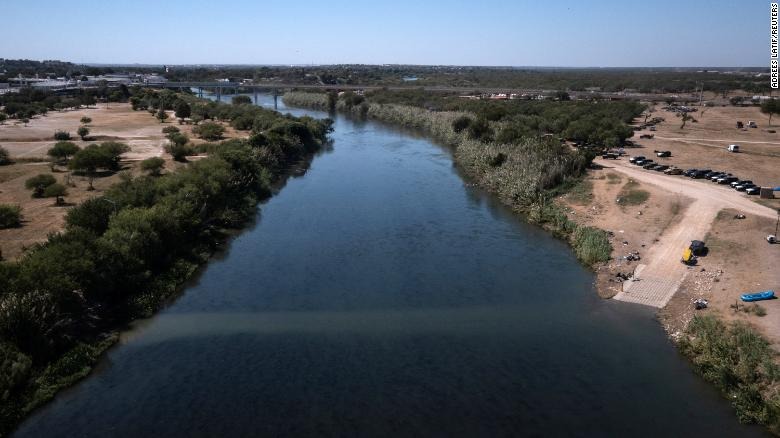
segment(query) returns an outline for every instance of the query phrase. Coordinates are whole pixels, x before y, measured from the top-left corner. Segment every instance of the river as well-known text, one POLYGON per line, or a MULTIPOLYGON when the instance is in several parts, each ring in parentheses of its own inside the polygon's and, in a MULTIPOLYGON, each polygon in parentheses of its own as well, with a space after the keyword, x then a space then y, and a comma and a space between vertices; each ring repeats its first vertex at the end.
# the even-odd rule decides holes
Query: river
MULTIPOLYGON (((453 166, 450 151, 422 137, 374 122, 360 122, 337 116, 332 148, 316 156, 308 169, 289 179, 280 192, 260 207, 256 221, 229 243, 169 307, 123 334, 119 345, 109 351, 92 375, 32 415, 16 432, 15 437, 264 436, 703 436, 765 436, 762 428, 740 425, 727 401, 695 374, 666 337, 651 308, 599 299, 593 289, 593 274, 579 264, 566 244, 523 222, 483 191, 469 186, 453 166)), ((297 115, 326 116, 318 111, 290 110, 297 115)), ((273 106, 271 97, 262 95, 260 105, 273 106)))

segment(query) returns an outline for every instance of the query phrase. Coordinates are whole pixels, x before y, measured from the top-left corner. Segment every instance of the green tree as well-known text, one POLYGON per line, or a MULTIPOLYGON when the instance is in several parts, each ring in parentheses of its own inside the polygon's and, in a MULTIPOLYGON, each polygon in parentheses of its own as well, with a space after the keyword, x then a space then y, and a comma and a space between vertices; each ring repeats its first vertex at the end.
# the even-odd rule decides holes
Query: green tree
POLYGON ((0 125, 4 124, 8 117, 6 113, 2 112, 0 112, 0 125))
POLYGON ((768 124, 771 126, 771 119, 773 114, 780 114, 780 100, 773 98, 763 102, 760 107, 761 112, 769 116, 768 124))
POLYGON ((162 106, 161 106, 157 112, 155 117, 162 123, 169 117, 167 113, 162 106))
POLYGON ((80 119, 80 122, 85 125, 90 124, 92 121, 91 117, 85 116, 80 119))
POLYGON ((174 126, 167 126, 162 129, 162 133, 168 135, 175 133, 179 133, 180 131, 180 129, 178 127, 174 126))
POLYGON ((245 95, 237 95, 232 98, 232 104, 235 105, 241 105, 252 104, 252 101, 250 97, 245 95))
POLYGON ((67 194, 67 190, 65 186, 59 183, 55 183, 50 185, 45 188, 43 193, 43 197, 56 197, 56 205, 64 205, 64 198, 67 194))
POLYGON ((88 178, 88 190, 94 190, 93 182, 96 175, 97 170, 102 168, 106 169, 110 169, 114 167, 116 158, 104 148, 95 144, 92 144, 77 152, 70 161, 69 166, 73 170, 85 173, 88 178))
POLYGON ((213 141, 221 139, 225 131, 224 127, 218 123, 212 122, 205 122, 193 128, 193 133, 203 139, 209 141, 213 141))
POLYGON ((175 107, 175 115, 178 119, 182 120, 191 116, 191 107, 187 102, 183 100, 179 100, 175 107))
POLYGON ((155 176, 159 176, 163 167, 164 169, 165 160, 159 157, 152 157, 141 161, 140 166, 143 171, 149 172, 150 175, 155 176))
POLYGON ((32 196, 36 198, 43 197, 45 189, 53 184, 57 183, 56 178, 50 174, 39 174, 35 176, 30 178, 25 181, 25 187, 28 189, 33 191, 32 196))
POLYGON ((71 136, 69 132, 58 130, 59 131, 55 131, 54 138, 55 140, 62 141, 67 141, 71 139, 71 136))
POLYGON ((47 153, 52 159, 53 163, 60 164, 66 164, 69 158, 79 151, 80 149, 77 145, 71 142, 67 141, 61 141, 56 143, 53 147, 49 149, 47 153))
POLYGON ((4 204, 0 204, 0 229, 10 228, 14 227, 18 227, 21 223, 21 207, 17 205, 4 204))
POLYGON ((82 140, 85 141, 87 140, 87 136, 89 135, 90 131, 86 126, 80 126, 77 131, 77 133, 82 140))

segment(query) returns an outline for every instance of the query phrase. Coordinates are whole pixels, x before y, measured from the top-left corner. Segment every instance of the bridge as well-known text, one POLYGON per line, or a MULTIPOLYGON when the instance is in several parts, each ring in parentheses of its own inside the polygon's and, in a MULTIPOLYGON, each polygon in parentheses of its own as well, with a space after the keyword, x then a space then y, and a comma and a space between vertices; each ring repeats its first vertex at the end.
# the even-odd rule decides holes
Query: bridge
MULTIPOLYGON (((345 91, 364 91, 384 89, 392 91, 408 91, 415 90, 419 91, 466 94, 508 94, 549 95, 559 90, 506 88, 498 87, 461 87, 439 86, 370 85, 338 84, 302 84, 264 83, 213 82, 168 82, 162 83, 146 84, 151 87, 178 89, 182 88, 197 89, 201 97, 204 90, 212 90, 219 98, 224 90, 229 89, 236 92, 240 89, 256 94, 261 91, 273 91, 275 96, 280 92, 296 89, 302 90, 345 91)), ((607 99, 616 100, 642 100, 663 101, 668 95, 641 93, 597 93, 577 91, 567 91, 572 99, 585 99, 596 96, 607 99)))

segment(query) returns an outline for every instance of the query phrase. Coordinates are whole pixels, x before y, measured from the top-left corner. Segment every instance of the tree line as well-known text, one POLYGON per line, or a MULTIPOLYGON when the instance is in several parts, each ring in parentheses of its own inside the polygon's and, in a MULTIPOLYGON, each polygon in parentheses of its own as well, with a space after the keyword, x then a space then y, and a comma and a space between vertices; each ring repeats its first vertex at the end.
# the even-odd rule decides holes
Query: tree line
MULTIPOLYGON (((249 138, 210 143, 204 147, 208 157, 189 164, 177 172, 159 174, 160 163, 148 163, 149 173, 140 177, 122 173, 121 181, 101 195, 68 210, 65 231, 50 236, 47 241, 29 250, 17 261, 0 263, 0 433, 7 433, 14 424, 34 407, 52 397, 56 389, 70 382, 79 371, 89 367, 111 332, 130 319, 150 313, 186 279, 224 237, 222 229, 237 227, 254 214, 258 200, 269 195, 272 182, 283 176, 289 164, 320 148, 332 128, 329 120, 299 119, 286 115, 264 111, 258 114, 249 138)), ((62 154, 73 157, 70 162, 94 158, 93 164, 70 164, 74 168, 89 169, 116 163, 121 152, 112 145, 99 144, 77 151, 66 147, 62 154)), ((224 103, 214 107, 222 115, 224 103)), ((35 181, 45 188, 50 181, 35 181)), ((178 96, 196 104, 200 103, 185 96, 178 96)))

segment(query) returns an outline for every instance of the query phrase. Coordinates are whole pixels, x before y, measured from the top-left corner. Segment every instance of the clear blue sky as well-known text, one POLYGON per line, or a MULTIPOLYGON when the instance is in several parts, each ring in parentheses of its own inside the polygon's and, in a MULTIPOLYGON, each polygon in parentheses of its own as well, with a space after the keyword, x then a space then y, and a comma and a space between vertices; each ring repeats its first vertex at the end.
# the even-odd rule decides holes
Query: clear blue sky
POLYGON ((548 66, 769 66, 769 2, 757 0, 589 1, 581 0, 451 1, 429 0, 358 1, 164 0, 66 0, 2 1, 0 12, 3 31, 0 40, 0 58, 57 59, 78 62, 176 64, 195 63, 298 64, 367 63, 548 66))

